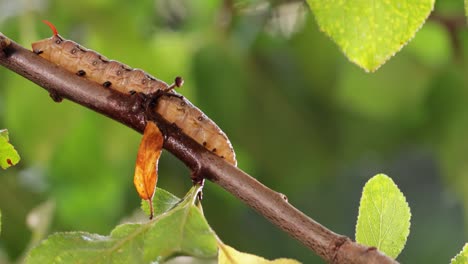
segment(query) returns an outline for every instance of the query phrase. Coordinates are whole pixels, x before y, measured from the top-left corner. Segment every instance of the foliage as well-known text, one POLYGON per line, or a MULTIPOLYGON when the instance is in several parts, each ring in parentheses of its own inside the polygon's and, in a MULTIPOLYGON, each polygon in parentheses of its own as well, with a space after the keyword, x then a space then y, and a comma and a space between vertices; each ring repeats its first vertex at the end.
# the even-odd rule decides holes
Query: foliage
MULTIPOLYGON (((355 229, 356 207, 363 184, 376 171, 387 171, 404 191, 411 206, 413 216, 411 233, 404 252, 398 259, 403 263, 446 263, 467 237, 462 231, 468 224, 468 191, 467 162, 468 96, 466 70, 468 35, 465 28, 450 28, 431 16, 405 47, 375 73, 367 74, 345 59, 326 34, 319 31, 318 18, 297 2, 234 1, 234 6, 227 6, 221 1, 160 0, 135 2, 102 0, 101 1, 49 1, 47 5, 22 7, 20 1, 0 3, 0 31, 27 47, 32 42, 50 36, 50 30, 39 21, 47 19, 55 23, 62 35, 111 58, 145 70, 169 83, 177 76, 183 76, 186 82, 180 92, 201 109, 225 131, 233 143, 241 168, 271 187, 287 195, 292 204, 339 233, 351 236, 355 229)), ((7 127, 14 137, 14 143, 22 157, 21 165, 0 172, 0 207, 3 215, 0 254, 12 260, 19 259, 27 247, 30 232, 24 221, 29 211, 43 201, 53 199, 56 205, 49 233, 80 229, 88 233, 108 234, 124 218, 131 217, 140 200, 133 187, 132 180, 140 135, 104 117, 66 101, 54 105, 47 93, 25 79, 0 68, 0 127, 7 127)), ((204 214, 219 235, 239 250, 252 252, 270 259, 286 256, 297 258, 305 263, 323 263, 308 250, 278 230, 223 190, 207 182, 203 202, 204 214), (246 234, 255 234, 255 239, 246 239, 246 234)), ((191 186, 186 167, 164 150, 161 156, 158 185, 180 196, 191 186)), ((455 22, 463 15, 463 0, 445 0, 435 2, 434 13, 455 22)))
MULTIPOLYGON (((166 191, 158 188, 155 194, 154 220, 137 223, 128 223, 117 226, 108 237, 84 232, 72 232, 56 233, 50 236, 31 251, 27 258, 26 263, 73 263, 77 262, 94 263, 147 263, 156 261, 162 262, 176 255, 187 255, 200 258, 214 258, 218 253, 218 247, 220 248, 219 263, 244 263, 259 264, 264 263, 295 264, 300 262, 288 259, 279 259, 271 262, 256 256, 239 252, 219 241, 214 233, 208 225, 197 202, 202 186, 193 186, 184 199, 179 199, 166 191)), ((145 209, 149 214, 148 203, 142 200, 145 209)))
MULTIPOLYGON (((154 204, 153 205, 154 215, 160 215, 165 212, 176 206, 180 201, 180 199, 169 192, 168 192, 163 189, 157 188, 154 195, 153 200, 154 204)), ((149 204, 144 200, 142 200, 141 207, 144 212, 149 216, 150 215, 150 211, 149 204)))
POLYGON ((358 219, 356 229, 356 242, 369 246, 374 246, 392 258, 396 258, 404 248, 409 232, 411 214, 410 209, 403 194, 389 177, 383 174, 378 174, 369 180, 364 187, 360 203, 358 219))
MULTIPOLYGON (((57 233, 42 242, 39 246, 32 250, 26 263, 71 263, 75 262, 98 263, 148 263, 154 261, 162 261, 176 254, 186 254, 199 257, 212 257, 217 255, 216 237, 210 229, 200 210, 195 204, 200 187, 195 185, 188 193, 186 197, 170 210, 157 215, 154 220, 148 222, 123 224, 116 227, 109 236, 104 236, 82 232, 75 232, 57 233)), ((171 202, 172 198, 167 196, 169 200, 160 202, 163 206, 171 202)), ((160 208, 155 212, 162 212, 160 208)))
POLYGON ((221 264, 236 264, 240 263, 249 264, 300 264, 296 261, 291 259, 278 259, 271 261, 265 259, 257 256, 245 253, 240 252, 229 246, 221 243, 219 243, 220 248, 219 252, 218 263, 221 264))
POLYGON ((436 0, 423 0, 403 2, 399 1, 389 1, 381 0, 370 2, 360 2, 320 0, 307 0, 314 13, 320 28, 335 41, 349 59, 367 71, 374 71, 404 46, 415 34, 422 26, 432 10, 436 0))
MULTIPOLYGON (((0 165, 3 169, 7 169, 8 167, 16 165, 19 162, 20 158, 17 152, 14 148, 9 142, 9 135, 7 129, 2 129, 4 130, 0 130, 0 165)), ((1 214, 1 210, 0 213, 0 234, 1 232, 1 214)))
POLYGON ((6 169, 17 164, 19 162, 20 158, 20 157, 14 147, 9 142, 9 137, 8 132, 5 128, 4 130, 0 130, 0 166, 2 169, 6 169))
POLYGON ((465 245, 460 253, 452 259, 451 264, 464 264, 468 263, 468 243, 465 245))

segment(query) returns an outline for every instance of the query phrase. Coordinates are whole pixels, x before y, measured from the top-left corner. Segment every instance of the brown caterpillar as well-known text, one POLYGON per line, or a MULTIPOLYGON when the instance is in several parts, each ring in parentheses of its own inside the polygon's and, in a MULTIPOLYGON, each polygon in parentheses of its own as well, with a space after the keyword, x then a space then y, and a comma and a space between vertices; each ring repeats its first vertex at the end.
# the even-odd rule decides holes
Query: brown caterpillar
POLYGON ((225 159, 236 167, 235 155, 230 142, 225 133, 218 128, 217 125, 202 112, 188 101, 181 100, 180 98, 173 96, 164 96, 158 103, 155 110, 168 121, 183 129, 185 133, 207 149, 220 157, 225 159))
POLYGON ((235 166, 237 163, 232 145, 224 132, 210 119, 199 109, 181 96, 167 96, 168 93, 176 94, 170 91, 173 87, 158 79, 139 69, 134 69, 122 63, 116 61, 110 60, 96 52, 85 48, 73 41, 62 38, 58 33, 54 25, 47 21, 43 21, 53 30, 53 36, 49 38, 32 43, 32 48, 34 52, 47 60, 60 66, 71 72, 119 92, 126 94, 132 94, 136 93, 151 94, 161 90, 165 92, 166 96, 161 96, 158 100, 156 106, 156 110, 162 117, 178 126, 183 132, 212 152, 235 166))

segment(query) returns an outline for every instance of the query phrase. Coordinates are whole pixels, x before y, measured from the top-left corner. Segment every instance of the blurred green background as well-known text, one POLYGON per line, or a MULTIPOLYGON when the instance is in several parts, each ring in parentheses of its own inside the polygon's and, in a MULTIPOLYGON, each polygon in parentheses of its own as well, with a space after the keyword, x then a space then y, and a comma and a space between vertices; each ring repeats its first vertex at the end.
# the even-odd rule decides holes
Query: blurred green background
MULTIPOLYGON (((310 216, 336 232, 353 238, 362 187, 369 178, 380 172, 390 175, 406 196, 412 210, 412 226, 407 245, 399 259, 402 263, 446 263, 459 251, 468 238, 468 33, 464 25, 463 0, 437 1, 435 12, 448 21, 463 21, 454 31, 446 24, 430 19, 407 46, 374 74, 368 74, 348 61, 333 42, 318 30, 313 15, 302 1, 220 0, 169 0, 135 1, 86 0, 76 1, 30 0, 18 1, 0 0, 0 31, 26 47, 32 42, 51 36, 50 29, 40 21, 46 19, 54 23, 63 36, 112 58, 142 69, 169 83, 177 76, 184 76, 185 84, 179 91, 211 117, 230 137, 237 154, 240 167, 271 188, 287 195, 291 203, 310 216)), ((21 257, 27 247, 50 232, 79 230, 107 234, 122 220, 138 211, 140 202, 132 182, 134 164, 140 136, 137 132, 71 102, 54 103, 44 90, 4 68, 0 68, 0 128, 9 128, 11 140, 22 157, 20 165, 0 173, 0 208, 2 212, 2 232, 0 236, 0 263, 8 263, 21 257), (33 215, 26 221, 29 211, 46 201, 56 206, 52 212, 50 230, 40 226, 33 215)), ((285 257, 295 258, 305 263, 323 263, 314 253, 275 227, 251 209, 216 185, 207 182, 203 203, 207 219, 222 240, 240 250, 270 258, 285 257)), ((189 170, 169 153, 164 153, 161 160, 159 186, 182 197, 190 186, 189 170)))

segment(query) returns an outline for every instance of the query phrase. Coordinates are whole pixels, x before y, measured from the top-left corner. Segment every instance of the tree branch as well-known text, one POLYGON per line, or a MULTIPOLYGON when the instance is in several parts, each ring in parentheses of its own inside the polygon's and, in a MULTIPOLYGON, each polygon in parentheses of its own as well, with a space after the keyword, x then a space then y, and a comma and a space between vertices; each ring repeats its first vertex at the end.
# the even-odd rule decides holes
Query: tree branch
POLYGON ((428 19, 429 20, 438 23, 444 27, 449 35, 453 49, 454 53, 454 58, 460 60, 461 63, 462 58, 463 53, 460 31, 465 30, 467 21, 465 15, 462 13, 454 15, 444 15, 436 12, 432 12, 428 19))
POLYGON ((209 180, 217 184, 253 208, 260 214, 311 249, 329 263, 398 263, 373 248, 360 245, 341 235, 336 234, 313 220, 288 203, 285 196, 268 188, 244 172, 233 166, 210 152, 180 131, 155 112, 147 114, 136 96, 124 95, 75 75, 47 61, 9 39, 0 33, 0 64, 32 81, 47 90, 55 101, 59 102, 63 98, 68 99, 107 116, 141 133, 144 129, 147 118, 153 119, 165 134, 164 148, 184 162, 191 170, 195 171, 209 180))

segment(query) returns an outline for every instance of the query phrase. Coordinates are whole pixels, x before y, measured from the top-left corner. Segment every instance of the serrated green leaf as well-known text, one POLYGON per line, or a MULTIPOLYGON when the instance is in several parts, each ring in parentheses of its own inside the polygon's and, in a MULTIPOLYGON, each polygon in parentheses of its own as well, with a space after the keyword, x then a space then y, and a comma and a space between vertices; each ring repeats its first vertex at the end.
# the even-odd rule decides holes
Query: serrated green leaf
POLYGON ((468 243, 466 243, 463 248, 461 252, 451 260, 451 264, 467 264, 468 262, 468 243))
POLYGON ((15 165, 19 162, 20 158, 17 152, 13 146, 9 142, 9 138, 8 131, 6 130, 0 130, 0 166, 2 169, 6 169, 10 167, 11 166, 15 165))
POLYGON ((200 209, 195 205, 196 197, 201 187, 197 186, 192 188, 183 200, 171 210, 157 216, 151 221, 144 223, 138 223, 124 224, 116 227, 109 236, 104 236, 82 232, 57 233, 51 236, 37 247, 31 251, 27 259, 27 263, 148 263, 164 260, 176 254, 187 255, 199 257, 214 257, 217 253, 217 245, 215 236, 206 221, 200 209))
MULTIPOLYGON (((153 198, 154 217, 155 216, 157 216, 167 211, 172 208, 181 201, 181 199, 177 197, 163 189, 157 187, 153 198)), ((141 200, 141 207, 144 212, 149 216, 150 214, 149 205, 147 200, 141 200)))
POLYGON ((374 71, 384 63, 404 46, 415 34, 429 15, 433 8, 435 0, 393 1, 385 0, 363 1, 328 0, 307 0, 315 16, 317 22, 321 30, 331 37, 349 59, 367 71, 374 71))
POLYGON ((369 180, 364 187, 360 203, 359 212, 356 229, 356 241, 361 244, 369 246, 374 246, 389 256, 395 258, 400 254, 406 242, 409 232, 411 214, 409 206, 402 192, 400 191, 391 178, 383 174, 378 174, 369 180))

